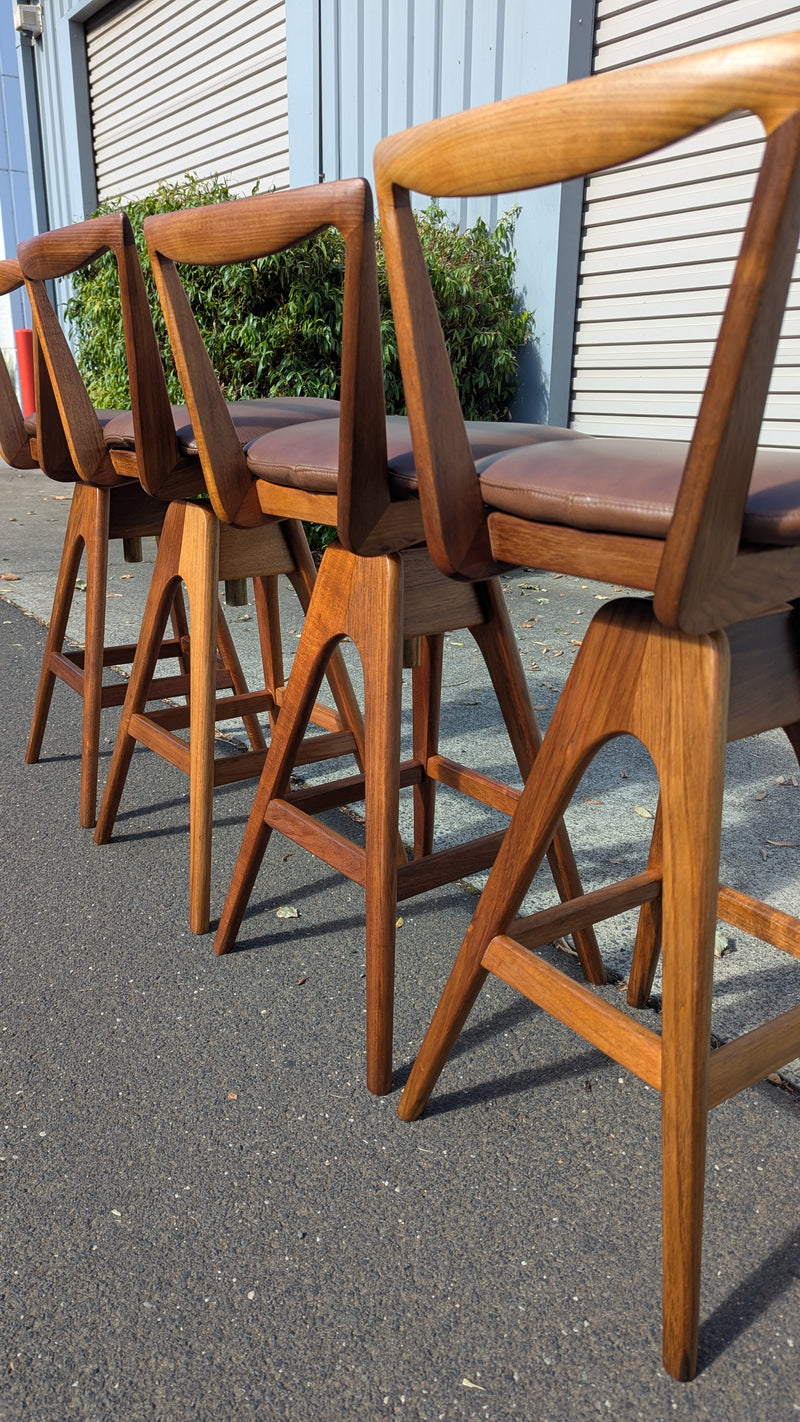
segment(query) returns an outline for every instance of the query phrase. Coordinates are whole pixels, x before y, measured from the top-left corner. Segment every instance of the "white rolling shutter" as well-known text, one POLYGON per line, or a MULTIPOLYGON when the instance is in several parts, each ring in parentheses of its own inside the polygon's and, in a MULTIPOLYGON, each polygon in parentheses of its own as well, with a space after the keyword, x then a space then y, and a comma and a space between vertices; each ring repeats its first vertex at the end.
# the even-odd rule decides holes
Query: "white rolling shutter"
MULTIPOLYGON (((571 422, 576 429, 592 433, 684 438, 691 434, 722 312, 726 284, 730 277, 763 148, 760 124, 744 115, 707 130, 654 157, 593 178, 587 182, 579 279, 571 422)), ((727 0, 713 4, 690 0, 597 0, 595 73, 800 27, 800 3, 774 0, 727 0)), ((762 430, 763 445, 800 448, 800 287, 797 267, 762 430)))
POLYGON ((187 173, 227 178, 236 193, 249 193, 258 181, 262 191, 289 186, 285 0, 242 0, 233 8, 214 0, 186 0, 180 5, 163 4, 163 0, 116 0, 86 22, 86 43, 98 194, 100 198, 143 195, 162 180, 178 180, 187 173))

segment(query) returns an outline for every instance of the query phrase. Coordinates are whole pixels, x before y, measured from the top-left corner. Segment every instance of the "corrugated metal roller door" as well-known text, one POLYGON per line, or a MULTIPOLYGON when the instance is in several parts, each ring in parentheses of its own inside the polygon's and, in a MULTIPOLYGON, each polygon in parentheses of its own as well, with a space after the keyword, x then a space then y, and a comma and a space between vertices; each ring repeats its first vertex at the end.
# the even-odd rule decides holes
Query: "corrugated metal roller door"
POLYGON ((98 197, 131 197, 151 190, 161 179, 177 180, 188 172, 228 178, 234 191, 248 194, 258 181, 262 190, 289 186, 285 0, 242 0, 232 9, 213 0, 191 0, 176 7, 159 0, 117 0, 86 22, 86 40, 98 197))
MULTIPOLYGON (((745 116, 709 128, 656 157, 592 178, 587 182, 579 282, 571 424, 585 432, 685 438, 691 433, 723 307, 725 291, 740 244, 741 232, 763 147, 760 123, 745 116)), ((595 72, 800 27, 800 5, 766 0, 729 0, 711 5, 693 0, 598 0, 595 72)), ((762 444, 800 448, 800 288, 797 266, 762 431, 762 444)))

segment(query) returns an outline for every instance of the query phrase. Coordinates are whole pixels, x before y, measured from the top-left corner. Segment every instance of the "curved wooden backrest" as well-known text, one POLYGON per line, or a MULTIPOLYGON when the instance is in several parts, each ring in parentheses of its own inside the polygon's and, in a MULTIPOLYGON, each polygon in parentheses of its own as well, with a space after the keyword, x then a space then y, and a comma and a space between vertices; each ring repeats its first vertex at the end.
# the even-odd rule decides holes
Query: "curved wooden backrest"
POLYGON ((449 574, 473 577, 495 571, 485 513, 410 208, 410 190, 443 197, 510 192, 575 178, 649 153, 739 110, 749 110, 760 118, 767 136, 765 154, 656 584, 655 609, 663 623, 699 633, 800 593, 800 554, 794 549, 747 550, 740 547, 741 524, 800 228, 800 33, 792 33, 597 76, 420 125, 382 141, 375 151, 375 171, 384 243, 428 542, 436 561, 449 574))
MULTIPOLYGON (((30 448, 30 439, 25 429, 23 415, 10 374, 4 360, 0 360, 0 456, 7 463, 17 468, 29 469, 37 467, 30 448)), ((15 259, 0 260, 0 295, 6 295, 22 286, 24 280, 20 266, 15 259)))
POLYGON ((180 458, 167 389, 132 229, 125 213, 116 212, 36 236, 20 244, 18 256, 31 303, 39 355, 34 364, 41 465, 54 477, 65 477, 65 453, 81 481, 98 484, 119 483, 104 441, 102 428, 44 283, 70 274, 110 251, 117 262, 136 453, 136 473, 149 493, 156 495, 180 458), (60 420, 48 418, 54 402, 60 420))
POLYGON ((364 179, 353 179, 236 200, 228 203, 149 217, 145 222, 145 235, 176 363, 189 409, 209 493, 216 513, 227 522, 245 524, 261 519, 247 463, 174 263, 217 265, 252 260, 278 252, 330 226, 338 228, 345 240, 345 266, 338 499, 339 531, 349 544, 362 536, 360 530, 376 524, 389 501, 386 473, 386 441, 378 294, 371 191, 364 179), (353 471, 358 468, 358 490, 353 489, 353 471))

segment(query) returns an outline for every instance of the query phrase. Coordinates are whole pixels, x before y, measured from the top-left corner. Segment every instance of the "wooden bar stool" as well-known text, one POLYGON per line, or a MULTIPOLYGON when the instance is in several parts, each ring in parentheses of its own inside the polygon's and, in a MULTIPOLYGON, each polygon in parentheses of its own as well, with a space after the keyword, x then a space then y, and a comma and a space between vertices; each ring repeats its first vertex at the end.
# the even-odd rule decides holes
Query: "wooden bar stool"
POLYGON ((525 564, 653 591, 653 600, 624 598, 603 606, 588 630, 399 1105, 406 1120, 419 1116, 488 972, 502 978, 662 1093, 664 1363, 675 1378, 691 1378, 696 1370, 707 1111, 800 1052, 800 1007, 712 1051, 710 1022, 716 917, 800 957, 800 923, 718 880, 725 742, 781 725, 798 748, 800 715, 797 608, 800 591, 800 486, 795 455, 756 448, 800 230, 800 33, 786 35, 607 74, 426 124, 382 141, 374 155, 381 219, 428 544, 439 568, 462 579, 488 575, 500 565, 525 564), (569 179, 648 154, 741 109, 759 116, 768 139, 691 444, 643 439, 591 438, 532 446, 475 463, 471 456, 410 211, 410 190, 446 197, 505 192, 569 179), (638 736, 653 757, 662 790, 658 823, 646 872, 529 918, 516 918, 528 883, 586 765, 605 742, 621 733, 638 736), (552 967, 533 951, 554 937, 642 904, 630 996, 639 1003, 648 990, 659 947, 663 950, 663 1011, 660 1037, 552 967))
MULTIPOLYGON (((36 336, 37 446, 43 467, 51 477, 75 484, 27 754, 28 762, 38 759, 55 679, 61 678, 83 697, 83 741, 81 791, 81 824, 94 825, 101 707, 123 704, 125 685, 102 686, 103 666, 133 664, 138 644, 104 647, 108 538, 122 537, 128 560, 141 560, 141 536, 161 533, 170 501, 194 498, 206 490, 187 408, 170 406, 138 257, 127 216, 117 213, 42 235, 21 244, 19 255, 33 309, 36 336), (114 256, 118 268, 131 398, 130 412, 94 411, 44 284, 79 268, 107 251, 114 256), (85 549, 87 567, 85 651, 64 651, 63 644, 78 567, 85 549)), ((275 569, 257 589, 259 632, 269 678, 265 694, 250 693, 215 590, 211 648, 203 664, 213 692, 230 689, 234 696, 222 698, 220 715, 242 715, 255 762, 232 756, 226 764, 239 775, 256 774, 267 745, 256 713, 272 706, 283 681, 274 584, 279 571, 293 571, 299 558, 305 583, 314 579, 310 556, 300 534, 289 553, 281 539, 275 569)), ((176 579, 166 594, 162 621, 142 694, 143 701, 188 695, 191 685, 191 645, 201 648, 196 632, 190 636, 182 594, 176 579), (181 674, 153 679, 158 660, 177 657, 181 674), (172 616, 174 637, 166 638, 167 617, 172 616)), ((243 443, 286 423, 331 416, 339 410, 336 400, 268 399, 236 402, 227 407, 236 439, 243 443)), ((161 713, 175 724, 189 723, 189 709, 177 707, 161 713)), ((235 590, 240 580, 239 568, 223 567, 220 575, 235 590)), ((215 521, 209 510, 192 503, 196 522, 215 521)), ((261 560, 259 570, 266 573, 271 565, 261 560)))
MULTIPOLYGON (((489 865, 498 851, 502 833, 432 853, 434 790, 441 782, 510 814, 518 792, 437 754, 442 634, 464 626, 471 628, 487 661, 517 758, 526 775, 539 747, 538 729, 501 593, 493 580, 455 584, 438 573, 424 545, 408 422, 385 419, 372 205, 368 183, 357 179, 243 200, 193 214, 171 213, 148 219, 144 231, 214 510, 234 528, 290 515, 337 527, 338 538, 323 557, 215 943, 218 953, 232 948, 273 827, 365 887, 367 928, 367 1080, 371 1091, 386 1092, 391 1084, 394 940, 397 901, 489 865), (181 285, 175 264, 249 260, 280 250, 331 224, 343 233, 346 250, 340 419, 284 429, 254 441, 244 453, 228 428, 219 390, 181 285), (291 792, 289 781, 320 684, 344 636, 353 640, 365 671, 363 772, 291 792), (413 757, 400 764, 400 696, 403 648, 420 641, 419 664, 414 672, 413 757), (360 800, 366 802, 366 850, 318 819, 320 812, 360 800), (401 785, 415 789, 415 843, 413 860, 398 855, 398 798, 401 785)), ((478 455, 542 438, 541 432, 526 426, 476 424, 468 435, 478 455)), ((579 881, 566 832, 558 826, 550 858, 563 896, 579 893, 579 881)), ((592 929, 577 935, 584 968, 594 982, 604 979, 592 929)))

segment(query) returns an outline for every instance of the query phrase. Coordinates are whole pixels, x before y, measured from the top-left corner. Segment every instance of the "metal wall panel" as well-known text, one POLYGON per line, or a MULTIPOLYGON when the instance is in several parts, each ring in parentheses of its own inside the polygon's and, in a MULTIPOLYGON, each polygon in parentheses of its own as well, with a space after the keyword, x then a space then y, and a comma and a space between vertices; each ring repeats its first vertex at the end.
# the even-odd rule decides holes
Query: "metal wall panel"
POLYGON ((86 23, 87 58, 98 197, 130 197, 151 190, 162 179, 174 181, 190 172, 227 178, 234 192, 249 193, 258 181, 262 189, 289 186, 285 0, 240 0, 234 15, 215 0, 192 0, 176 8, 155 0, 114 0, 86 23))
MULTIPOLYGON (((293 181, 313 181, 318 171, 329 178, 359 174, 372 178, 372 154, 378 139, 414 124, 524 92, 552 86, 590 71, 594 0, 450 0, 294 0, 289 13, 289 87, 293 150, 293 181), (301 10, 307 32, 319 35, 320 104, 317 112, 311 85, 298 66, 292 40, 301 10)), ((517 202, 522 209, 517 223, 518 287, 526 305, 536 313, 536 340, 522 352, 520 393, 514 409, 519 418, 566 420, 571 370, 572 340, 581 194, 565 189, 443 204, 462 226, 483 218, 489 225, 517 202)))
MULTIPOLYGON (((592 178, 586 185, 579 282, 570 423, 583 432, 685 438, 691 435, 723 309, 725 288, 731 277, 763 147, 761 126, 755 118, 742 116, 704 131, 656 156, 592 178)), ((598 0, 594 67, 597 72, 800 27, 798 0, 727 0, 724 4, 684 0, 646 0, 642 3, 598 0)), ((800 402, 795 395, 800 357, 800 284, 794 280, 762 432, 762 443, 776 447, 800 447, 800 402)))

